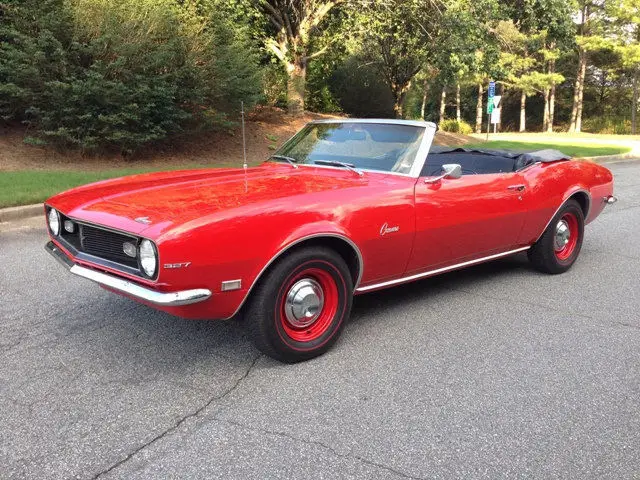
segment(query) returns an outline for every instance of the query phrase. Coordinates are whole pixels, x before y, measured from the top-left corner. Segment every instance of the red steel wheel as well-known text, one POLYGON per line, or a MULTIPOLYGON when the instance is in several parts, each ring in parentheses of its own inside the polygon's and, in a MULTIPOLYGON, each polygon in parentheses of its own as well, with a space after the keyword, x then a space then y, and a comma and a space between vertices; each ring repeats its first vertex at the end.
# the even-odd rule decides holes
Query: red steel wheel
POLYGON ((559 260, 566 261, 574 252, 578 242, 579 232, 578 221, 574 213, 567 212, 560 218, 555 227, 554 248, 555 254, 559 260))
POLYGON ((541 236, 531 247, 528 252, 528 256, 534 267, 542 272, 556 274, 565 272, 573 265, 578 257, 582 246, 584 230, 584 213, 580 204, 574 199, 568 199, 550 222, 541 236))
POLYGON ((284 295, 280 295, 280 309, 279 314, 282 327, 286 335, 296 342, 309 342, 320 338, 329 328, 338 308, 338 292, 336 283, 331 275, 327 271, 317 268, 307 268, 301 272, 297 273, 288 283, 282 291, 284 295))
POLYGON ((345 261, 335 250, 322 246, 311 246, 294 250, 275 263, 260 280, 250 298, 244 315, 249 335, 258 349, 273 358, 289 363, 307 360, 325 352, 336 342, 350 313, 353 294, 353 277, 345 261))

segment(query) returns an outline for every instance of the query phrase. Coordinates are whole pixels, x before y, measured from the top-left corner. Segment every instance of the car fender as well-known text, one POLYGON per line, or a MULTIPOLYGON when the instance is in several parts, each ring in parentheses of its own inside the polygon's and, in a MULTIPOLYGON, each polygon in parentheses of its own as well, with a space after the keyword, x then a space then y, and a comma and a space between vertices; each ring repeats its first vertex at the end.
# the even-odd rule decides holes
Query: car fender
POLYGON ((274 264, 287 252, 299 245, 310 240, 324 238, 336 238, 345 242, 355 251, 358 258, 359 266, 359 273, 354 285, 354 291, 359 284, 363 274, 364 268, 363 258, 360 249, 347 232, 339 226, 332 222, 326 221, 321 221, 310 224, 302 225, 293 231, 282 240, 275 252, 270 258, 264 260, 257 273, 251 275, 250 284, 243 299, 232 316, 235 316, 241 309, 256 285, 270 266, 274 264))

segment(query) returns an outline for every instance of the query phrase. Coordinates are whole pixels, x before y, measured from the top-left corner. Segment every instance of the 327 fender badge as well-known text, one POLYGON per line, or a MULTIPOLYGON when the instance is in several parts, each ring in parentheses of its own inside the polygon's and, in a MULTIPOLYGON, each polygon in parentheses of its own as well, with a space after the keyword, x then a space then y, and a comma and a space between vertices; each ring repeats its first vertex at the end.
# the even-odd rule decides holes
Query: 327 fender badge
POLYGON ((186 268, 190 266, 191 262, 183 262, 181 263, 173 263, 165 264, 162 266, 166 269, 173 269, 186 268))
POLYGON ((380 236, 384 236, 389 233, 394 233, 399 231, 400 227, 399 226, 395 226, 391 227, 386 222, 381 226, 380 231, 380 236))

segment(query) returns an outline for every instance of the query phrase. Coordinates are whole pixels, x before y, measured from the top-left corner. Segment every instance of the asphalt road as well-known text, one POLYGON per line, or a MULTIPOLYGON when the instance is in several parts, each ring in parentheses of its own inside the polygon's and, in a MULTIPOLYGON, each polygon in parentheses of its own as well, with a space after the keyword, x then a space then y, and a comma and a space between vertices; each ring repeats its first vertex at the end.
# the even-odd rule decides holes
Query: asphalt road
POLYGON ((640 478, 640 162, 610 165, 616 176, 618 202, 587 228, 582 254, 574 268, 562 276, 548 276, 531 271, 524 257, 511 258, 356 299, 353 316, 337 346, 324 357, 299 365, 283 365, 257 354, 238 323, 185 321, 162 314, 72 277, 44 252, 45 234, 40 221, 4 226, 0 238, 0 478, 236 478, 240 479, 341 478, 419 479, 446 478, 640 478))

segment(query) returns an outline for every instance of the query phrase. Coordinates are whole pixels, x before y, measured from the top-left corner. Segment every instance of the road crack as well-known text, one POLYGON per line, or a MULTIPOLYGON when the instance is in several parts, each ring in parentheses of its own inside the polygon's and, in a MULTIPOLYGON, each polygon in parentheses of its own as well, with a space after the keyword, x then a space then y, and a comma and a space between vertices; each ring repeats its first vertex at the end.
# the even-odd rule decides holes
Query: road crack
POLYGON ((288 433, 274 430, 270 430, 251 426, 235 421, 214 417, 215 421, 238 427, 246 430, 284 438, 302 443, 306 445, 310 445, 319 447, 327 451, 340 458, 355 460, 363 464, 384 470, 400 477, 412 480, 426 480, 424 477, 420 477, 398 470, 393 467, 368 459, 359 455, 348 453, 343 453, 331 446, 320 441, 301 438, 288 433))
POLYGON ((159 441, 179 428, 186 421, 199 415, 215 402, 222 400, 236 390, 248 377, 262 355, 258 354, 251 362, 249 366, 241 376, 234 382, 232 386, 221 394, 213 397, 196 410, 184 416, 171 426, 128 454, 122 459, 93 476, 91 480, 95 480, 123 465, 134 457, 143 450, 159 441))

